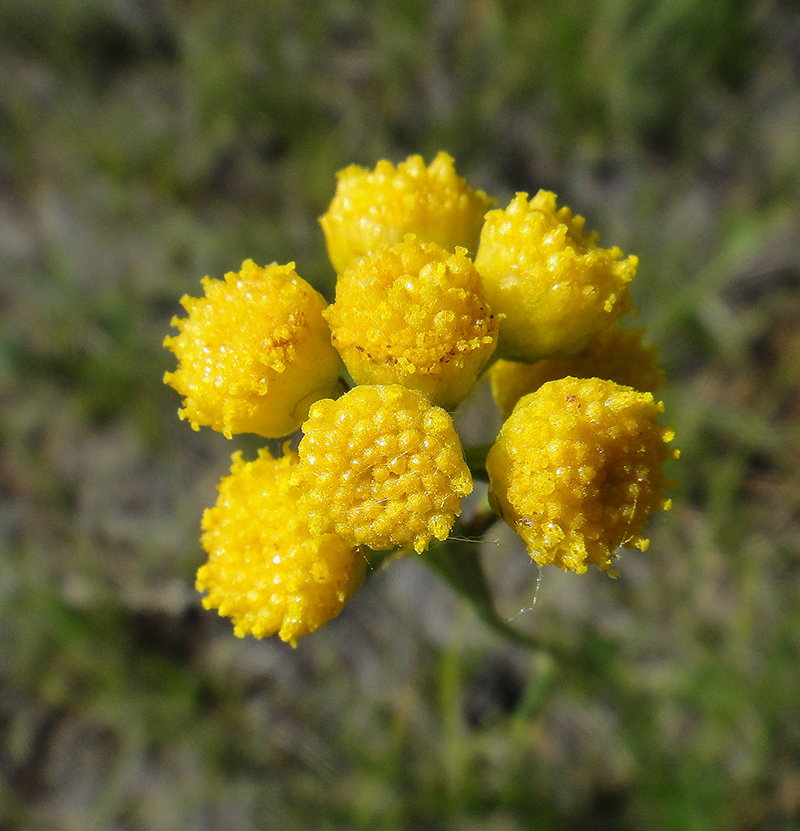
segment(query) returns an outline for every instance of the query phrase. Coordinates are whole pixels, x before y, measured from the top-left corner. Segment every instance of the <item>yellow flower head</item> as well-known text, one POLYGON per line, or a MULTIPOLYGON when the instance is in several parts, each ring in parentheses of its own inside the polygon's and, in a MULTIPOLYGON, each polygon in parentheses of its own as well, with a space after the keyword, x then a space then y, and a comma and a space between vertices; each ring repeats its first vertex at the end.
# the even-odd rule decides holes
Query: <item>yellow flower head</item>
POLYGON ((675 433, 654 423, 664 405, 655 403, 650 393, 641 393, 608 380, 566 378, 549 382, 520 400, 498 435, 486 461, 493 507, 521 536, 531 557, 540 565, 551 564, 583 574, 590 563, 609 571, 618 546, 633 546, 645 551, 649 542, 642 535, 649 513, 670 508, 672 503, 661 494, 668 483, 662 471, 662 462, 679 454, 667 446, 675 433))
POLYGON ((600 333, 590 345, 580 352, 568 357, 543 359, 532 364, 500 360, 496 361, 489 370, 493 397, 501 411, 504 419, 508 417, 521 397, 536 390, 546 382, 569 376, 580 378, 602 378, 642 391, 655 392, 662 382, 664 374, 657 364, 656 347, 644 347, 641 340, 645 329, 624 330, 615 322, 600 333))
POLYGON ((452 157, 441 151, 427 168, 420 155, 412 156, 395 168, 389 161, 380 160, 373 171, 352 164, 339 172, 336 193, 326 213, 320 220, 326 239, 330 259, 337 273, 341 273, 360 259, 365 253, 383 245, 393 245, 401 241, 407 233, 416 233, 422 240, 435 242, 452 252, 458 245, 474 252, 485 212, 494 201, 483 192, 471 189, 455 171, 452 157))
POLYGON ((230 437, 234 433, 251 432, 267 437, 284 437, 299 427, 313 401, 331 394, 337 381, 340 361, 330 341, 330 332, 322 314, 326 300, 295 272, 293 263, 262 268, 247 259, 239 273, 226 273, 224 281, 203 278, 205 298, 181 298, 189 317, 171 321, 180 333, 163 341, 178 357, 178 368, 163 379, 184 397, 180 418, 188 419, 194 429, 208 425, 230 437))
POLYGON ((507 315, 500 325, 498 355, 511 360, 533 362, 541 358, 572 354, 584 348, 599 332, 632 307, 627 285, 635 273, 638 261, 633 255, 623 260, 620 248, 605 249, 597 246, 596 233, 584 234, 584 219, 564 207, 557 209, 555 194, 540 190, 529 202, 525 193, 518 193, 505 210, 493 210, 486 215, 475 263, 482 276, 487 297, 494 312, 507 315))
POLYGON ((366 561, 363 553, 334 534, 311 535, 305 516, 298 509, 296 493, 287 483, 297 463, 296 454, 290 452, 276 460, 264 448, 254 462, 244 462, 239 451, 233 454, 231 473, 220 481, 217 504, 203 513, 201 542, 210 559, 197 573, 197 590, 209 592, 202 602, 206 609, 218 609, 219 614, 232 619, 237 637, 251 634, 258 638, 277 633, 281 639, 295 646, 299 638, 315 630, 338 614, 346 601, 363 583, 366 561))
POLYGON ((291 482, 301 491, 300 504, 307 514, 312 534, 333 531, 354 544, 363 544, 379 551, 412 544, 418 553, 426 549, 432 538, 445 540, 460 509, 460 499, 472 491, 472 478, 463 459, 461 445, 449 415, 417 392, 398 385, 369 385, 356 387, 337 400, 322 400, 313 405, 303 428, 304 436, 299 445, 300 461, 291 482))
POLYGON ((479 274, 462 248, 452 254, 434 243, 423 243, 414 235, 407 235, 404 241, 390 248, 382 248, 369 254, 338 277, 335 303, 324 313, 332 329, 332 339, 353 379, 360 384, 400 384, 419 391, 440 407, 451 409, 468 395, 476 383, 477 377, 496 347, 498 324, 485 300, 479 274))

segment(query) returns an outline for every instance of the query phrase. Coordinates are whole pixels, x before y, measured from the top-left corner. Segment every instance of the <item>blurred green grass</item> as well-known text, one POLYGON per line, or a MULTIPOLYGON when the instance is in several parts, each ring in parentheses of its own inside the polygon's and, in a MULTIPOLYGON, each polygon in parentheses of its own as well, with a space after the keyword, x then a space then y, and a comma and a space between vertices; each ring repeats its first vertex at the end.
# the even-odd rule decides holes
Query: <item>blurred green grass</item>
MULTIPOLYGON (((0 829, 20 829, 525 829, 529 828, 800 829, 800 250, 800 19, 792 2, 621 0, 326 3, 96 0, 0 0, 0 397, 0 546, 0 736, 0 829), (432 575, 410 560, 379 573, 336 621, 291 650, 279 643, 236 641, 227 622, 201 610, 191 584, 200 561, 197 525, 235 444, 177 422, 175 394, 160 383, 171 357, 160 345, 183 293, 197 294, 200 277, 237 268, 242 259, 296 261, 299 272, 330 296, 333 279, 317 224, 342 165, 448 150, 469 182, 505 199, 515 191, 552 188, 609 242, 641 257, 634 294, 669 375, 664 397, 684 457, 676 467, 675 510, 653 522, 651 551, 622 555, 620 580, 545 572, 538 603, 519 623, 575 655, 566 665, 500 642, 432 575)), ((509 534, 483 550, 508 610, 531 603, 536 576, 509 534)))

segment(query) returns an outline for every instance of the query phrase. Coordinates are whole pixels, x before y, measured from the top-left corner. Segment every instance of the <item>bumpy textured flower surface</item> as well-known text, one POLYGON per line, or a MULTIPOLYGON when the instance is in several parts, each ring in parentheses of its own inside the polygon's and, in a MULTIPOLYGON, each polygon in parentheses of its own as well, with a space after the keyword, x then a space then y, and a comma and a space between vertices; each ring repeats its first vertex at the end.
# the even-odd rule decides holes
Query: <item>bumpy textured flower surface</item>
POLYGON ((202 602, 206 609, 218 609, 219 613, 232 619, 237 637, 251 634, 258 638, 276 633, 294 647, 299 638, 315 630, 338 614, 346 601, 363 583, 366 561, 362 552, 335 534, 311 535, 304 514, 298 509, 297 494, 287 483, 297 463, 296 454, 290 452, 276 460, 265 450, 261 450, 256 461, 244 462, 239 452, 234 453, 231 474, 220 481, 217 504, 203 513, 201 542, 210 559, 197 572, 197 589, 209 592, 202 602))
POLYGON ((494 210, 487 213, 474 263, 483 277, 485 293, 494 312, 507 315, 500 325, 498 355, 509 360, 532 362, 545 357, 568 355, 583 349, 599 332, 633 306, 626 287, 635 273, 638 261, 633 255, 623 260, 620 248, 598 248, 595 233, 584 233, 584 219, 564 207, 557 209, 555 194, 540 190, 529 202, 526 193, 518 193, 505 210, 494 210))
POLYGON ((207 425, 229 437, 234 433, 251 432, 267 437, 284 437, 299 427, 313 401, 331 394, 338 378, 340 360, 330 341, 330 331, 321 313, 326 305, 324 298, 294 272, 294 264, 260 267, 248 259, 239 273, 226 273, 224 281, 203 278, 205 298, 184 297, 181 301, 189 317, 172 319, 180 334, 165 339, 164 344, 178 357, 178 368, 163 379, 184 397, 180 418, 188 419, 194 429, 207 425))
POLYGON ((625 330, 615 323, 601 332, 590 345, 580 352, 570 357, 543 359, 532 364, 500 360, 496 361, 489 370, 493 397, 501 411, 504 419, 508 417, 519 399, 525 395, 536 390, 546 382, 568 376, 583 378, 595 377, 613 381, 624 386, 629 386, 639 391, 655 392, 662 383, 664 374, 658 366, 655 347, 646 347, 642 345, 643 328, 625 330))
POLYGON ((611 571, 616 548, 629 545, 645 550, 649 542, 642 535, 649 514, 672 506, 662 493, 668 483, 662 471, 663 461, 678 455, 666 444, 673 439, 673 432, 654 423, 663 406, 654 402, 651 393, 641 393, 608 380, 566 378, 544 384, 539 390, 521 399, 510 418, 505 422, 487 459, 491 502, 499 514, 520 534, 531 557, 540 565, 553 564, 582 574, 590 563, 611 571))
POLYGON ((368 253, 359 263, 345 271, 337 280, 336 301, 325 313, 331 328, 333 341, 353 379, 360 384, 400 384, 419 391, 440 407, 451 409, 470 393, 481 371, 496 347, 498 323, 485 299, 479 274, 463 249, 450 253, 436 244, 421 242, 415 235, 408 235, 400 244, 368 253))
POLYGON ((300 506, 308 514, 311 533, 335 532, 352 543, 383 551, 412 544, 418 553, 426 549, 433 538, 445 540, 460 509, 460 500, 472 491, 472 479, 463 458, 461 445, 449 415, 417 392, 398 385, 368 385, 356 387, 337 400, 322 400, 313 405, 303 428, 304 436, 299 445, 300 461, 291 482, 301 491, 300 506))
POLYGON ((339 274, 356 262, 366 253, 382 245, 393 245, 401 241, 407 233, 416 233, 422 240, 435 242, 451 252, 459 245, 474 253, 485 212, 494 201, 483 192, 471 189, 455 171, 452 157, 441 151, 427 168, 421 156, 413 155, 395 168, 389 161, 381 160, 372 171, 353 164, 338 173, 337 191, 326 213, 319 219, 325 235, 331 263, 339 274))

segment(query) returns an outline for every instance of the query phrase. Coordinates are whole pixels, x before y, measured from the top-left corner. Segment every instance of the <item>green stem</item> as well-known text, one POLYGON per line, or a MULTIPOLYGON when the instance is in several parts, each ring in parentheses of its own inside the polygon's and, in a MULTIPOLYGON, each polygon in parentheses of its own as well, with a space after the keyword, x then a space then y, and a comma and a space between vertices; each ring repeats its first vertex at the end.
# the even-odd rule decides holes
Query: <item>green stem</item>
POLYGON ((492 630, 511 642, 530 650, 553 652, 533 635, 518 630, 505 620, 497 613, 476 543, 472 541, 463 541, 451 538, 445 542, 434 544, 422 555, 429 566, 459 594, 469 601, 479 618, 492 630))
MULTIPOLYGON (((567 657, 561 648, 553 644, 546 644, 534 635, 519 630, 498 614, 482 562, 478 547, 479 539, 497 519, 490 511, 477 513, 468 526, 456 526, 456 534, 463 533, 465 537, 454 536, 443 542, 434 542, 421 556, 427 565, 461 596, 468 601, 477 615, 490 629, 510 642, 534 652, 545 653, 553 657, 567 657)), ((398 555, 399 549, 384 551, 369 551, 368 558, 367 580, 394 556, 398 555)))
POLYGON ((464 452, 465 460, 474 478, 484 481, 488 481, 488 476, 486 472, 486 458, 492 445, 482 445, 478 446, 473 446, 464 448, 464 452))

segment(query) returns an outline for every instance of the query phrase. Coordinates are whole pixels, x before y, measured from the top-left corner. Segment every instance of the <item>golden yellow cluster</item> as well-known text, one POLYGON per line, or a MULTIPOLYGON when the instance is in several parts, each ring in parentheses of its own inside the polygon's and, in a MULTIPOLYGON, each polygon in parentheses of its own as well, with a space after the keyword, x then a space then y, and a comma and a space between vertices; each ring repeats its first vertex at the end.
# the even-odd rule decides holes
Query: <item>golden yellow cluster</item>
POLYGON ((330 334, 322 314, 326 304, 324 298, 295 273, 294 263, 261 267, 247 259, 238 273, 227 273, 223 281, 203 278, 205 298, 183 297, 181 301, 189 317, 172 319, 180 334, 165 339, 164 345, 171 349, 179 360, 178 369, 163 379, 185 398, 179 417, 188 419, 194 429, 207 425, 227 435, 247 432, 274 438, 285 436, 300 427, 312 402, 333 392, 339 373, 339 357, 330 341, 330 334))
POLYGON ((493 507, 521 535, 532 558, 540 565, 552 564, 581 573, 590 563, 609 571, 617 548, 628 544, 645 551, 648 541, 641 535, 650 512, 669 509, 671 502, 662 496, 666 483, 661 464, 677 454, 667 446, 675 433, 654 423, 664 405, 654 403, 653 396, 600 378, 579 379, 567 377, 549 382, 522 398, 502 427, 487 459, 493 507))
POLYGON ((643 531, 649 513, 668 508, 662 463, 677 454, 666 446, 672 432, 655 424, 661 408, 651 395, 662 379, 653 349, 642 346, 642 330, 624 331, 616 321, 633 306, 627 289, 638 263, 615 248, 599 248, 596 236, 551 193, 517 194, 505 210, 488 210, 495 200, 469 187, 442 152, 428 166, 416 155, 395 166, 383 160, 372 170, 351 166, 340 172, 335 195, 321 223, 337 280, 335 302, 330 306, 289 264, 261 267, 249 260, 221 280, 203 278, 204 298, 182 298, 188 316, 172 320, 179 333, 164 340, 179 362, 164 378, 182 397, 181 417, 231 436, 245 431, 276 439, 300 431, 278 459, 263 449, 251 463, 234 453, 231 474, 221 480, 217 504, 204 513, 202 544, 209 558, 196 577, 205 605, 232 619, 237 636, 277 634, 291 644, 334 617, 363 581, 370 552, 412 549, 420 553, 449 536, 473 480, 449 412, 466 400, 493 359, 503 356, 490 370, 493 394, 506 419, 486 462, 492 506, 518 531, 534 560, 581 572, 593 563, 610 572, 618 546, 646 547, 643 531))
POLYGON ((300 637, 313 631, 337 615, 346 601, 362 585, 366 564, 365 553, 333 533, 311 534, 306 516, 298 507, 298 492, 288 484, 297 464, 297 455, 287 448, 282 458, 274 459, 267 449, 260 450, 257 460, 244 462, 239 451, 234 454, 230 475, 220 480, 217 504, 203 513, 201 543, 210 557, 197 573, 198 591, 209 590, 202 605, 232 619, 237 636, 252 634, 258 638, 275 633, 294 646, 300 637))
POLYGON ((390 549, 411 544, 418 553, 426 549, 433 538, 444 540, 449 535, 462 498, 472 492, 472 478, 463 458, 461 446, 450 416, 419 393, 399 385, 366 385, 356 387, 339 399, 318 401, 311 409, 299 448, 300 462, 291 482, 301 490, 300 502, 309 517, 309 527, 316 533, 335 532, 354 544, 364 544, 373 549, 390 549))
POLYGON ((662 383, 664 374, 658 365, 655 346, 645 347, 642 342, 644 331, 642 327, 626 331, 616 322, 603 330, 583 351, 566 357, 545 358, 530 364, 498 359, 489 370, 493 396, 505 420, 510 414, 521 397, 536 390, 547 382, 568 376, 606 379, 637 390, 655 393, 662 383))
POLYGON ((389 161, 380 160, 373 171, 352 164, 339 172, 336 193, 328 210, 320 220, 325 236, 330 259, 336 271, 340 274, 370 251, 401 242, 407 233, 416 234, 422 241, 433 242, 450 251, 460 246, 474 253, 486 210, 495 202, 482 191, 474 191, 456 174, 452 157, 441 151, 427 168, 422 157, 414 154, 395 168, 389 161))
POLYGON ((411 233, 396 245, 369 253, 338 277, 335 302, 324 314, 331 326, 333 342, 353 379, 359 384, 401 384, 421 392, 434 403, 448 409, 454 407, 469 394, 497 345, 498 321, 486 302, 480 276, 462 247, 451 253, 435 243, 424 243, 411 233))
POLYGON ((541 190, 529 201, 526 193, 518 193, 505 210, 494 210, 487 213, 475 262, 482 277, 489 302, 495 310, 506 314, 501 326, 499 353, 505 359, 530 362, 546 357, 569 355, 583 348, 608 325, 633 307, 627 286, 637 270, 638 260, 633 255, 623 260, 620 248, 605 249, 598 247, 596 233, 584 234, 584 219, 564 207, 557 209, 555 194, 541 190))

